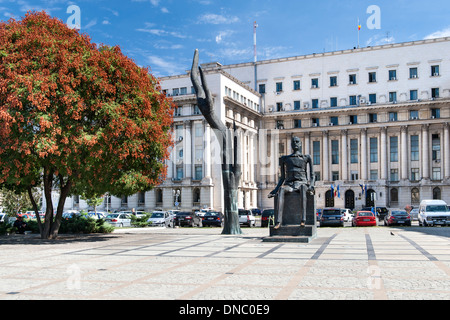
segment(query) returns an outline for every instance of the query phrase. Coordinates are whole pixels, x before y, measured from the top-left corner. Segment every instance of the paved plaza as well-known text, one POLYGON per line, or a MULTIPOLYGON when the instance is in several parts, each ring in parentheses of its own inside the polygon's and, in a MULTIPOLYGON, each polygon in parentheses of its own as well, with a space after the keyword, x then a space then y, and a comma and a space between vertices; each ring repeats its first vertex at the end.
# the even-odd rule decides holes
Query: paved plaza
POLYGON ((118 230, 108 235, 61 236, 58 241, 42 241, 35 235, 16 235, 0 237, 0 299, 31 300, 35 299, 132 300, 140 299, 157 300, 299 300, 307 299, 372 300, 450 300, 450 228, 397 228, 391 227, 347 228, 319 228, 317 238, 308 244, 263 242, 262 238, 268 235, 268 230, 260 228, 243 229, 244 234, 239 236, 222 236, 220 228, 179 228, 173 229, 155 228, 118 230))

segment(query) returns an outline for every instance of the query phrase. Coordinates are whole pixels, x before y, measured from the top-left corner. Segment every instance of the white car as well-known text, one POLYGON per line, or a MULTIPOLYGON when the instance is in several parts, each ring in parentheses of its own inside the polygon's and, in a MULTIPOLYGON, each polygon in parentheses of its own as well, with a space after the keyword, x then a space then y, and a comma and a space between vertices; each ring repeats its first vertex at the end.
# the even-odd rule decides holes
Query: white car
POLYGON ((441 200, 422 200, 419 209, 418 218, 419 222, 419 226, 449 225, 450 225, 450 212, 445 201, 441 200))
POLYGON ((350 209, 341 209, 341 213, 345 214, 344 215, 344 222, 351 222, 353 220, 353 216, 350 209))
POLYGON ((251 210, 239 209, 239 223, 242 224, 249 225, 247 226, 252 227, 256 226, 256 219, 253 215, 252 211, 251 210))
POLYGON ((131 216, 125 213, 114 213, 107 216, 106 215, 105 221, 115 227, 131 227, 131 216))
POLYGON ((151 226, 168 227, 173 225, 173 219, 172 215, 167 212, 161 211, 154 211, 151 216, 151 217, 146 221, 151 222, 151 226))

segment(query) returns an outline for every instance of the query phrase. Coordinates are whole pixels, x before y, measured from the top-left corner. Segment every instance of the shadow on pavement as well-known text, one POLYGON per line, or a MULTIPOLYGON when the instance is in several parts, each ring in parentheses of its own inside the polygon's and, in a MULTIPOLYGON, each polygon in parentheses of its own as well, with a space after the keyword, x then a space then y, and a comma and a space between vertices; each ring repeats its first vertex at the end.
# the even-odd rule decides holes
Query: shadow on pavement
POLYGON ((47 245, 52 244, 56 245, 73 243, 100 242, 108 241, 114 239, 121 237, 118 235, 93 234, 89 234, 59 235, 55 240, 41 239, 40 235, 34 234, 27 234, 23 235, 19 234, 13 234, 11 235, 0 236, 0 245, 47 245))

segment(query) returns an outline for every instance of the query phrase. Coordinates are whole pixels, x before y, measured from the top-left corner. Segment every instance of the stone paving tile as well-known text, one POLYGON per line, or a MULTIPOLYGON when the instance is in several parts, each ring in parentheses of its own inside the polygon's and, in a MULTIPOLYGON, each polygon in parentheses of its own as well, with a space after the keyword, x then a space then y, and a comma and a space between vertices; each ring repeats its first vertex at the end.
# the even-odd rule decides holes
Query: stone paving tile
POLYGON ((89 299, 238 300, 310 299, 315 300, 331 299, 348 300, 404 299, 445 300, 450 299, 450 228, 319 228, 318 237, 308 244, 284 243, 265 243, 260 240, 267 235, 267 230, 257 228, 245 230, 242 236, 222 236, 219 229, 206 228, 158 229, 123 229, 111 235, 65 237, 60 241, 49 243, 30 238, 0 238, 0 299, 89 299))

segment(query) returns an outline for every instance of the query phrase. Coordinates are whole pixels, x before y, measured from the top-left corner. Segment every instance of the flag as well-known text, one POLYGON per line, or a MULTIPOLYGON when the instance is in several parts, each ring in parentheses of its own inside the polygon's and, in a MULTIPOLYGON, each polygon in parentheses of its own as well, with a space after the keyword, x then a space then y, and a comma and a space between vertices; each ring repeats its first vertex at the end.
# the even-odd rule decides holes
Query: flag
POLYGON ((340 198, 340 187, 338 184, 337 189, 337 197, 340 198))
POLYGON ((333 197, 334 199, 335 196, 334 185, 331 185, 331 194, 333 197))
POLYGON ((362 30, 361 29, 361 25, 358 25, 358 31, 362 30))

